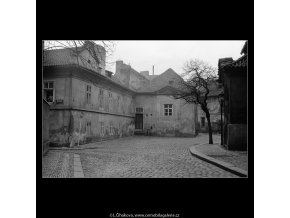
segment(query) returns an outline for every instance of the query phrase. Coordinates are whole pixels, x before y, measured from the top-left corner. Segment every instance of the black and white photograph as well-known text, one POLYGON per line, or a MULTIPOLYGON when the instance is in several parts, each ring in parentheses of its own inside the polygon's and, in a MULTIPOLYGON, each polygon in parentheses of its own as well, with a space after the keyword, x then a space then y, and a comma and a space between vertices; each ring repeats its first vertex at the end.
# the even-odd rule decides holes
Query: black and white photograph
POLYGON ((248 39, 243 40, 171 40, 42 40, 42 178, 236 178, 247 179, 248 175, 248 39))

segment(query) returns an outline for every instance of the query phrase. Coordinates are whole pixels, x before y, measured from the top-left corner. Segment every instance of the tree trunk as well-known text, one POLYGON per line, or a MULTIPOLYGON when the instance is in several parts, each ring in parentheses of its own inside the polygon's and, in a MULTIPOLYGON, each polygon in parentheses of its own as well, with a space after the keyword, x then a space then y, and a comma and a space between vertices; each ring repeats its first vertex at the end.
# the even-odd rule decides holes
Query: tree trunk
POLYGON ((210 114, 208 113, 206 113, 206 115, 208 126, 209 140, 209 144, 213 144, 212 131, 212 129, 210 119, 210 114))

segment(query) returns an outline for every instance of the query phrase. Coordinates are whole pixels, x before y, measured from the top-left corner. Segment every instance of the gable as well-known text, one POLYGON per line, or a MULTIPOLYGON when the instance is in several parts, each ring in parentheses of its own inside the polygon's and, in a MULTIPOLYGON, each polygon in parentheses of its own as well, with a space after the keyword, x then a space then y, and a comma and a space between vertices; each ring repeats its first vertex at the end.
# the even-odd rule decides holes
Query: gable
POLYGON ((160 75, 154 79, 153 78, 152 82, 151 82, 153 86, 159 87, 163 87, 169 85, 176 87, 182 79, 181 77, 170 68, 160 75))
POLYGON ((156 91, 155 94, 164 95, 171 95, 181 93, 181 91, 175 88, 170 86, 165 86, 167 87, 164 87, 156 91))

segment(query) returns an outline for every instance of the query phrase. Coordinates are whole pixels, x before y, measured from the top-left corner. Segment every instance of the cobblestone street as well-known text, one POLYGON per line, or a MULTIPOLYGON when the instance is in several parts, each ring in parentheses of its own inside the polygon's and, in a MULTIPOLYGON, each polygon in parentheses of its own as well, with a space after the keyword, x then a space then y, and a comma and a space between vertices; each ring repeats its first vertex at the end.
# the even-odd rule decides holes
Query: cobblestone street
MULTIPOLYGON (((79 154, 83 169, 84 177, 89 178, 146 178, 150 177, 155 178, 173 178, 222 177, 239 177, 235 175, 192 156, 189 150, 190 146, 204 142, 208 136, 202 134, 195 138, 156 137, 138 136, 124 138, 94 143, 95 149, 77 150, 50 150, 47 155, 43 157, 43 177, 64 178, 73 178, 73 154, 79 154)), ((214 142, 218 142, 220 137, 214 134, 214 142)))

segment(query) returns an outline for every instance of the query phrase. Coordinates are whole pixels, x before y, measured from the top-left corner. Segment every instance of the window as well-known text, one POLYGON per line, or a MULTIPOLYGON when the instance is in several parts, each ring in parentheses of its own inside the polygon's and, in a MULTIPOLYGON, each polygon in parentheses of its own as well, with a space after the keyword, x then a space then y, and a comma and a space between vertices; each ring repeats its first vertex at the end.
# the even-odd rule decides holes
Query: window
POLYGON ((110 123, 110 134, 113 134, 113 125, 114 124, 110 123))
POLYGON ((120 98, 120 96, 117 96, 117 112, 119 112, 120 98))
POLYGON ((99 99, 100 103, 100 107, 103 108, 104 100, 104 90, 102 89, 100 89, 100 93, 99 97, 101 97, 99 99))
POLYGON ((113 110, 112 109, 112 92, 109 91, 108 93, 109 95, 109 111, 113 110))
POLYGON ((172 116, 173 112, 173 105, 171 104, 165 104, 164 107, 164 115, 167 116, 172 116))
POLYGON ((103 136, 104 136, 105 131, 104 126, 104 122, 100 122, 100 135, 103 136))
POLYGON ((48 82, 44 82, 44 96, 45 100, 49 103, 52 103, 54 100, 54 82, 50 81, 48 82))
POLYGON ((172 85, 173 83, 172 79, 171 81, 170 79, 169 84, 172 85))
POLYGON ((201 117, 201 127, 205 127, 205 117, 201 117))
POLYGON ((88 85, 86 87, 86 103, 89 104, 91 103, 91 87, 92 86, 88 85))
POLYGON ((137 107, 136 109, 136 113, 143 113, 143 108, 141 107, 137 107))
POLYGON ((91 134, 91 122, 87 122, 86 129, 86 133, 89 137, 91 134))

